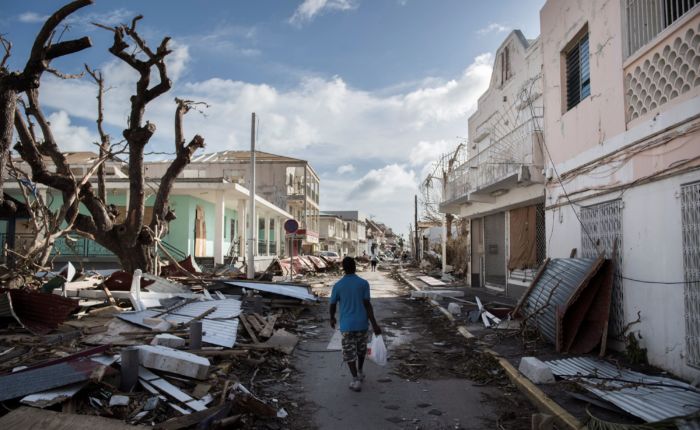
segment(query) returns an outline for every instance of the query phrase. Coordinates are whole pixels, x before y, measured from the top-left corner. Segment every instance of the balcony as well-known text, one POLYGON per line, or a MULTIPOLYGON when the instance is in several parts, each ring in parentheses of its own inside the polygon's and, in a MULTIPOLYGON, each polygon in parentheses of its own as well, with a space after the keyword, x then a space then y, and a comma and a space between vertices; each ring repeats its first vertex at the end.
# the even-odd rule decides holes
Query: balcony
POLYGON ((626 6, 628 50, 632 54, 623 65, 625 88, 626 118, 628 123, 637 119, 654 115, 668 102, 678 103, 700 94, 700 4, 690 8, 667 8, 676 3, 656 0, 643 2, 630 0, 626 6), (644 9, 640 9, 641 5, 646 5, 644 9))
POLYGON ((541 137, 542 109, 538 108, 535 112, 535 116, 511 128, 507 129, 497 136, 497 127, 490 134, 499 137, 496 141, 457 167, 448 178, 446 193, 443 199, 443 206, 472 202, 490 202, 491 196, 502 190, 506 190, 521 185, 542 182, 541 171, 543 167, 543 156, 540 142, 541 137))

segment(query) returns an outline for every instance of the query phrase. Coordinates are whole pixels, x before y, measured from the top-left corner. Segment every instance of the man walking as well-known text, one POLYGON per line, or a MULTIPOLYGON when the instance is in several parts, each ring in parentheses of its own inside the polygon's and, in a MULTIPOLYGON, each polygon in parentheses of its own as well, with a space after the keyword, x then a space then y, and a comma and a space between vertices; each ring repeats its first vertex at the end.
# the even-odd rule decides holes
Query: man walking
POLYGON ((364 378, 363 369, 364 360, 367 352, 368 334, 368 319, 372 324, 373 330, 376 335, 381 335, 381 330, 376 321, 370 301, 370 290, 368 282, 355 274, 356 270, 356 264, 354 258, 346 257, 341 261, 345 276, 334 285, 330 300, 330 324, 332 328, 336 328, 336 311, 339 304, 340 310, 340 330, 342 334, 342 341, 343 359, 347 363, 353 378, 349 388, 355 391, 361 391, 361 382, 364 378))

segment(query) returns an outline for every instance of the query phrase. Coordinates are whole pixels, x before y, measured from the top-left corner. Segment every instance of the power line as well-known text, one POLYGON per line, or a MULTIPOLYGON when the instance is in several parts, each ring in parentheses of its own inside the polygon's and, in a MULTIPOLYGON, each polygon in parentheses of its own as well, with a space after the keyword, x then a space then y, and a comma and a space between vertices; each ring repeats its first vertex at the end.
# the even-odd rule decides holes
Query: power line
MULTIPOLYGON (((570 199, 569 195, 564 186, 555 164, 545 141, 540 138, 538 133, 537 138, 544 148, 548 158, 552 166, 553 171, 568 203, 572 206, 572 210, 588 239, 595 248, 597 248, 597 244, 593 239, 586 226, 581 219, 574 207, 574 203, 570 199)), ((692 284, 700 282, 700 280, 684 281, 656 281, 633 278, 619 273, 617 276, 622 279, 635 282, 647 284, 668 285, 681 285, 692 284)), ((532 103, 528 103, 534 120, 539 130, 539 123, 536 116, 534 114, 532 103)), ((635 180, 623 189, 621 195, 628 189, 635 185, 635 180)), ((529 91, 531 94, 534 80, 529 91)), ((553 225, 552 227, 552 235, 553 233, 553 225)))

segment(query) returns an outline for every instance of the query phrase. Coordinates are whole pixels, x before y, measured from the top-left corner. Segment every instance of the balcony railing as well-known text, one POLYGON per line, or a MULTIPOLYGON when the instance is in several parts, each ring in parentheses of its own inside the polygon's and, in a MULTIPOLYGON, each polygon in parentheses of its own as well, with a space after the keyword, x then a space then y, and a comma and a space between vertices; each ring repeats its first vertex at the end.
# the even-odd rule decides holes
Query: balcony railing
POLYGON ((444 201, 448 202, 456 200, 494 185, 518 173, 523 166, 541 169, 542 165, 542 154, 537 133, 541 133, 540 127, 542 114, 541 108, 535 111, 535 116, 504 132, 490 145, 454 169, 448 179, 444 201))
POLYGON ((267 255, 267 243, 269 243, 265 240, 258 240, 258 255, 264 256, 262 255, 267 255))
MULTIPOLYGON (((53 256, 57 255, 75 257, 114 257, 113 253, 97 243, 91 240, 78 236, 71 236, 67 238, 63 236, 57 240, 54 245, 51 254, 53 256)), ((14 250, 21 252, 27 249, 34 241, 36 235, 30 234, 15 234, 14 250)), ((0 248, 4 248, 8 238, 7 232, 0 234, 0 248)))
POLYGON ((642 47, 654 39, 657 35, 687 14, 697 12, 700 3, 695 0, 626 0, 624 4, 624 12, 626 19, 626 57, 631 56, 642 47))

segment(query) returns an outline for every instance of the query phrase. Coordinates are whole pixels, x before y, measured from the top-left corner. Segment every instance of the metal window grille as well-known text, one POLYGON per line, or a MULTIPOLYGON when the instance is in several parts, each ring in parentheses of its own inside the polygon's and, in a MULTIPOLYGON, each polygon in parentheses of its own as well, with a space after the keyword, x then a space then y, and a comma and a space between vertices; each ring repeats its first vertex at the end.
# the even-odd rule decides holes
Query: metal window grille
POLYGON ((546 237, 545 218, 545 214, 544 203, 536 204, 536 248, 537 262, 538 266, 545 260, 546 256, 546 237))
POLYGON ((585 33, 566 54, 566 78, 567 100, 567 111, 576 106, 580 101, 590 95, 590 80, 589 57, 589 42, 588 33, 585 33))
POLYGON ((626 0, 625 8, 626 28, 627 32, 626 51, 627 58, 655 38, 661 32, 690 11, 700 3, 700 0, 626 0))
POLYGON ((624 328, 623 289, 621 274, 623 264, 622 251, 623 247, 622 220, 622 201, 620 199, 581 208, 580 215, 582 224, 581 229, 581 257, 586 258, 594 258, 603 252, 606 258, 611 258, 614 245, 617 240, 617 257, 615 262, 616 270, 614 275, 609 327, 609 334, 613 337, 618 337, 623 334, 624 328))
POLYGON ((682 229, 684 273, 686 283, 684 289, 686 340, 686 351, 687 363, 692 366, 700 367, 700 181, 692 184, 682 185, 681 190, 682 229))

